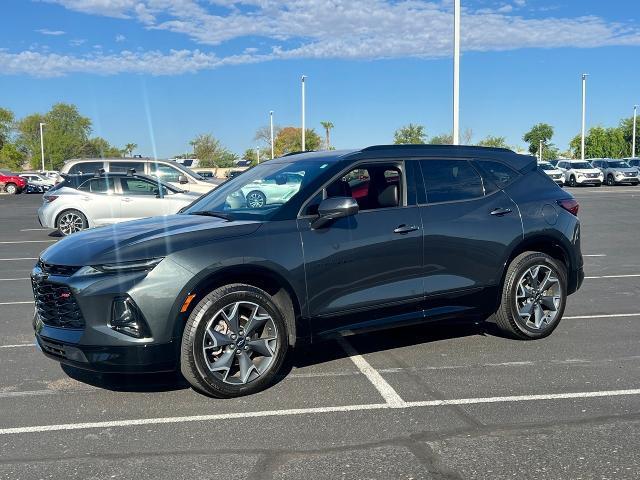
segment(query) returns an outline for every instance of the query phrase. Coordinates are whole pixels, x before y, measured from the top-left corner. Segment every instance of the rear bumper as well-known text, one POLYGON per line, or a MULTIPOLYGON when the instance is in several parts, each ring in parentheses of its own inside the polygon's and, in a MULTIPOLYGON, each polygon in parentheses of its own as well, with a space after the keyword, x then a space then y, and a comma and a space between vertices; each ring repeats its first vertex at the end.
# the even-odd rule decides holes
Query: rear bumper
POLYGON ((134 345, 128 346, 89 346, 67 343, 49 338, 36 334, 37 345, 45 356, 60 363, 81 369, 103 373, 147 373, 175 371, 178 366, 175 343, 134 345))
POLYGON ((568 294, 570 295, 576 292, 581 286, 584 280, 585 274, 582 266, 572 270, 568 273, 567 286, 568 290, 568 294))

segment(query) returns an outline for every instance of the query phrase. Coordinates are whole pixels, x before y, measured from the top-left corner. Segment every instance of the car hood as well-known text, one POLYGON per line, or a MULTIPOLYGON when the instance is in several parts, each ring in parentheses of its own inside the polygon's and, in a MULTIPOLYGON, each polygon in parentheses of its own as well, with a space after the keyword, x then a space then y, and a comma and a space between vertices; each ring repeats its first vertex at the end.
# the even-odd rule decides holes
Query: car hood
POLYGON ((617 172, 629 173, 633 173, 638 171, 638 169, 637 167, 621 168, 616 168, 612 167, 611 170, 617 172))
POLYGON ((594 168, 592 169, 571 169, 575 172, 578 173, 582 173, 584 174, 589 173, 593 173, 602 174, 602 172, 598 169, 594 168))
POLYGON ((59 241, 45 250, 40 257, 45 263, 76 266, 107 264, 160 257, 189 248, 227 238, 251 234, 260 227, 261 222, 253 221, 229 221, 213 217, 194 215, 170 215, 170 216, 146 218, 87 230, 73 234, 59 241))

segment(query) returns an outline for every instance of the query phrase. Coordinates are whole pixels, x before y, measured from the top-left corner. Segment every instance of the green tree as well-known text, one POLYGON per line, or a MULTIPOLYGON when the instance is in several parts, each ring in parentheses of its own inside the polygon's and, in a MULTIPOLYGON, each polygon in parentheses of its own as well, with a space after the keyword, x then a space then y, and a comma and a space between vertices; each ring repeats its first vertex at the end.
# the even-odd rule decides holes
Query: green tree
POLYGON ((0 150, 4 144, 10 141, 11 134, 14 128, 14 115, 12 111, 0 107, 0 150))
POLYGON ((550 145, 550 141, 554 134, 554 130, 553 127, 545 123, 540 123, 533 126, 530 131, 524 134, 523 140, 529 144, 529 152, 533 155, 538 155, 540 146, 540 142, 542 142, 543 152, 544 157, 544 151, 548 149, 550 145))
POLYGON ((124 145, 123 151, 127 157, 128 156, 131 157, 134 151, 137 149, 138 145, 135 143, 128 143, 124 145))
MULTIPOLYGON (((608 128, 598 126, 590 128, 585 138, 585 158, 620 158, 626 156, 630 153, 630 148, 625 140, 624 131, 621 127, 608 128)), ((580 159, 581 153, 581 135, 577 135, 570 141, 570 147, 575 157, 580 159)))
POLYGON ((445 134, 436 135, 429 139, 428 143, 432 145, 451 145, 453 142, 453 135, 451 134, 443 133, 445 134))
POLYGON ((427 135, 426 134, 424 126, 410 123, 408 125, 401 127, 394 132, 394 144, 425 144, 427 135))
POLYGON ((189 143, 193 148, 195 156, 200 160, 200 166, 205 167, 224 168, 233 166, 238 157, 222 146, 221 142, 210 134, 200 134, 189 143))
POLYGON ((22 151, 13 143, 5 141, 0 150, 0 167, 3 167, 13 171, 17 171, 21 170, 26 159, 24 152, 22 151))
POLYGON ((110 145, 108 141, 101 137, 96 137, 89 139, 81 149, 80 156, 86 158, 121 158, 123 151, 114 146, 110 145))
POLYGON ((640 155, 639 151, 640 149, 639 145, 640 143, 640 121, 636 121, 636 152, 632 152, 633 124, 633 117, 629 117, 621 120, 619 124, 619 128, 622 132, 623 138, 627 145, 627 150, 628 152, 621 156, 629 156, 636 157, 640 155))
MULTIPOLYGON (((285 127, 280 130, 274 141, 275 147, 275 156, 280 156, 294 152, 299 152, 302 150, 301 139, 301 128, 293 127, 285 127)), ((305 134, 306 150, 319 150, 322 143, 320 136, 316 133, 314 129, 306 129, 305 134)))
MULTIPOLYGON (((257 160, 256 149, 252 148, 247 148, 240 159, 250 162, 251 165, 255 165, 259 162, 257 160)), ((260 151, 261 161, 263 161, 270 158, 270 151, 269 149, 269 154, 267 157, 262 150, 260 151)))
POLYGON ((502 136, 495 136, 489 135, 483 139, 478 142, 478 146, 492 147, 501 148, 505 148, 509 149, 510 148, 506 141, 506 138, 502 136))
POLYGON ((325 131, 325 146, 326 150, 330 150, 332 149, 330 141, 330 130, 334 128, 334 124, 330 121, 322 121, 320 122, 325 131))

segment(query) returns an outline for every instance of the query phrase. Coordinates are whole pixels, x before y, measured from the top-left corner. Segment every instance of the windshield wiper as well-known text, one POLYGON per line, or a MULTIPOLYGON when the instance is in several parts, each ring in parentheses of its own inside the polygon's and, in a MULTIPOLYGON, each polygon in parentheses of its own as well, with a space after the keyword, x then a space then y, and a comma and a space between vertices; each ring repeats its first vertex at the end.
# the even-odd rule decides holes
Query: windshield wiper
POLYGON ((221 212, 205 210, 200 211, 190 212, 189 211, 189 215, 194 215, 207 216, 220 218, 229 221, 233 221, 233 217, 231 215, 221 212))

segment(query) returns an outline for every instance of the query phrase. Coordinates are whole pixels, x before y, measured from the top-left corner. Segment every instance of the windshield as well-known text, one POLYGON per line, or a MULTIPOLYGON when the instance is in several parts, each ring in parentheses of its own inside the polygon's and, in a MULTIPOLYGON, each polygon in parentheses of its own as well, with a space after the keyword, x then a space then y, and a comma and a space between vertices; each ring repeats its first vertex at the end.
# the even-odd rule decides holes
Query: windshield
POLYGON ((201 212, 214 212, 226 214, 234 219, 268 219, 294 198, 301 188, 313 180, 329 165, 320 161, 299 161, 290 163, 283 163, 265 162, 229 180, 193 204, 182 213, 193 214, 201 212))
POLYGON ((175 162, 175 164, 171 164, 180 170, 187 173, 195 178, 195 179, 200 180, 205 180, 201 175, 187 167, 179 163, 175 162))
POLYGON ((586 162, 573 162, 570 164, 570 168, 575 169, 593 169, 592 165, 590 163, 586 162))
POLYGON ((539 164, 540 168, 544 170, 554 170, 556 169, 553 165, 549 164, 539 164))
POLYGON ((609 168, 631 168, 629 164, 627 162, 623 161, 609 161, 608 164, 609 168))

